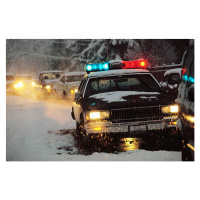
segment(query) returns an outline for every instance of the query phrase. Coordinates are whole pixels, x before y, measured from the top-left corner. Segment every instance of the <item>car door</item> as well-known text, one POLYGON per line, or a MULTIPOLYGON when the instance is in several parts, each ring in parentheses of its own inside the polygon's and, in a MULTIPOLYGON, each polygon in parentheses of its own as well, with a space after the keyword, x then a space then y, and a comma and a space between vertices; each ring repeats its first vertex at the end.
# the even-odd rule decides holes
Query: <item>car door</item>
POLYGON ((56 92, 61 95, 63 94, 63 88, 65 81, 65 76, 62 76, 58 82, 58 85, 56 89, 56 92))
MULTIPOLYGON (((75 118, 78 123, 80 123, 80 114, 82 111, 81 104, 80 106, 80 101, 79 101, 76 99, 74 99, 72 108, 74 113, 75 118)), ((87 81, 87 79, 83 79, 81 83, 80 84, 78 91, 78 92, 82 93, 82 96, 85 89, 87 81)), ((84 97, 83 96, 82 101, 84 101, 84 97)))

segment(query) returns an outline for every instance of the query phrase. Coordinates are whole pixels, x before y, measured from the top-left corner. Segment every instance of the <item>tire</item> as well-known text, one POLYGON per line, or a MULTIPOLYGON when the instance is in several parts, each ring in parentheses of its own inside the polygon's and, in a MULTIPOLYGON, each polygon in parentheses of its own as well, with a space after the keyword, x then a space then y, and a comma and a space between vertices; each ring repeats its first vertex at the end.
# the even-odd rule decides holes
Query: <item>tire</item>
POLYGON ((81 130, 80 125, 77 121, 76 124, 76 135, 79 136, 81 135, 81 130))

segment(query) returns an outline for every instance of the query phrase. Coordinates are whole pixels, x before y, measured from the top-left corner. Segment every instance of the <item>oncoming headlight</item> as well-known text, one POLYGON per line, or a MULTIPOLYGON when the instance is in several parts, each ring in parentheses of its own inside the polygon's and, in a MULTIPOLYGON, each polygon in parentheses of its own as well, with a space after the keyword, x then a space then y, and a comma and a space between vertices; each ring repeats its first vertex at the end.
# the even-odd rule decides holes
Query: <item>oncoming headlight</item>
POLYGON ((52 88, 51 87, 50 85, 46 85, 46 87, 44 87, 48 90, 52 88))
POLYGON ((168 106, 162 107, 162 113, 166 113, 164 114, 169 113, 178 113, 179 109, 178 105, 170 105, 172 106, 168 106))
POLYGON ((22 82, 19 82, 13 86, 16 88, 20 88, 24 86, 22 82))
POLYGON ((34 82, 32 82, 32 86, 35 87, 36 87, 36 83, 34 82))
POLYGON ((90 111, 92 112, 87 112, 86 115, 86 119, 89 120, 93 120, 104 119, 108 119, 109 117, 109 111, 90 111))

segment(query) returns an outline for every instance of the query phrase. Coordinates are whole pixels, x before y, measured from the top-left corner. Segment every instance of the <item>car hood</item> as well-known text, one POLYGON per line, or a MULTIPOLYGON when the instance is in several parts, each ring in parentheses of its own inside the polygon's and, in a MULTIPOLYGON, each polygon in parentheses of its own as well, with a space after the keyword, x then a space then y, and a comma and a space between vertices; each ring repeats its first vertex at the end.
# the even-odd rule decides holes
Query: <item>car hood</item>
POLYGON ((57 79, 53 79, 51 80, 45 80, 44 79, 43 84, 48 85, 52 85, 57 81, 59 80, 57 79))
POLYGON ((135 91, 117 91, 115 92, 102 93, 94 95, 93 95, 87 98, 84 102, 85 105, 83 107, 87 110, 106 110, 123 108, 138 107, 156 106, 161 105, 168 105, 173 103, 173 100, 167 96, 167 93, 163 91, 159 92, 145 92, 139 91, 141 92, 135 91))
POLYGON ((77 90, 80 84, 80 81, 75 81, 77 82, 66 82, 65 84, 70 88, 77 88, 77 90))

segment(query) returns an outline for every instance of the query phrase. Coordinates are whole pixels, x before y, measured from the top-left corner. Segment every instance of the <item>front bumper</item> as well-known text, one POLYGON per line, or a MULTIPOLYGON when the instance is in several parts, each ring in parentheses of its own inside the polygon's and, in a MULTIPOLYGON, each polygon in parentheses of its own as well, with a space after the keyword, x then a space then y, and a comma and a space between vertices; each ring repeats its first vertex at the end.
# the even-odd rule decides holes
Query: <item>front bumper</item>
POLYGON ((112 133, 120 133, 143 134, 148 134, 150 130, 151 131, 162 131, 176 128, 176 124, 178 117, 176 116, 172 117, 166 117, 161 120, 147 121, 130 122, 114 123, 110 122, 112 121, 103 122, 99 122, 85 123, 84 126, 86 133, 91 134, 112 133))

